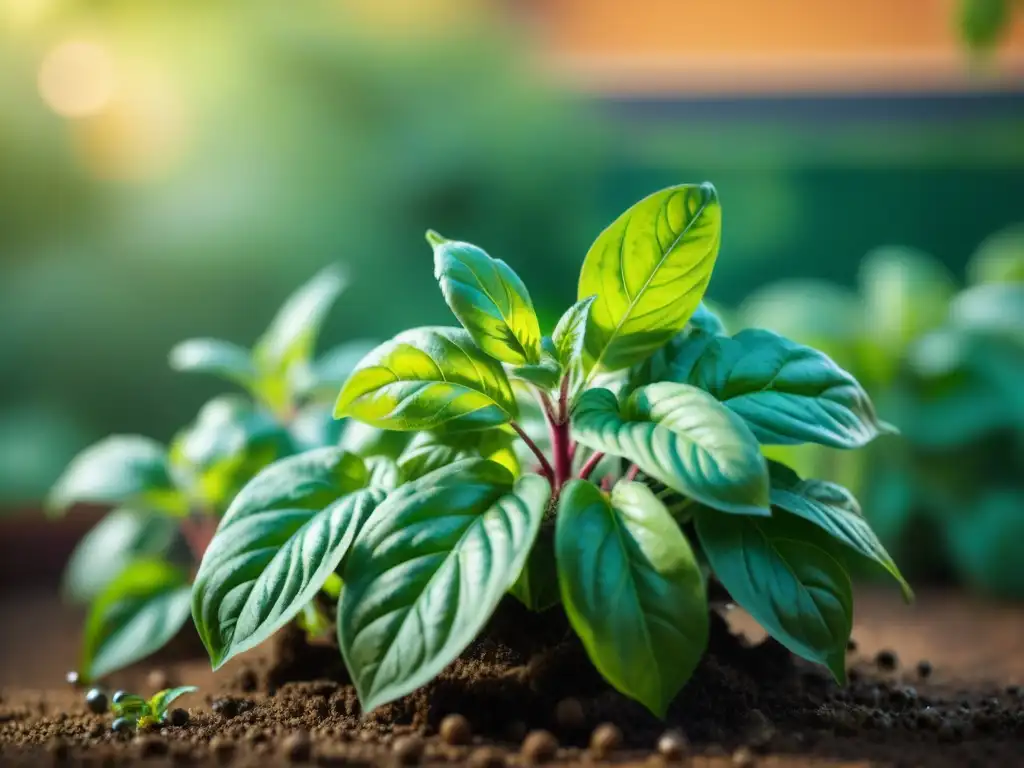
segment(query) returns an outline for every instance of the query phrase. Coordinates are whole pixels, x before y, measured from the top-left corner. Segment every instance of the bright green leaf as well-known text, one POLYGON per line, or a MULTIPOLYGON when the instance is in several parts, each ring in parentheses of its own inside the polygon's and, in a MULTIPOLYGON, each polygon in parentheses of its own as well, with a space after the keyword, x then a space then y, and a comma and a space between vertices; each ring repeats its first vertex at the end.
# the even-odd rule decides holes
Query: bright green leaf
POLYGON ((548 482, 537 476, 525 476, 513 486, 511 473, 490 461, 472 460, 427 476, 402 489, 377 509, 358 537, 344 569, 345 586, 338 611, 339 643, 365 712, 409 693, 432 679, 468 646, 490 617, 497 604, 519 576, 536 537, 550 493, 548 482))
POLYGON ((721 236, 721 210, 715 188, 709 183, 671 187, 651 195, 631 207, 599 235, 586 256, 579 280, 578 299, 598 296, 590 310, 585 342, 589 369, 615 371, 641 361, 682 330, 698 306, 709 281, 717 257, 721 236))
POLYGON ((566 370, 581 362, 583 357, 586 331, 592 306, 596 299, 596 294, 581 299, 566 311, 560 319, 552 335, 552 343, 555 357, 566 370))
POLYGON ((260 470, 278 459, 293 453, 294 446, 286 429, 267 412, 244 397, 224 394, 203 405, 194 423, 180 433, 171 445, 170 462, 176 480, 201 506, 219 512, 224 510, 242 487, 260 470))
POLYGON ((467 332, 461 329, 433 327, 415 329, 402 333, 376 349, 361 362, 342 390, 335 408, 336 416, 350 416, 380 428, 400 430, 419 430, 443 428, 451 432, 479 430, 507 423, 517 412, 515 399, 507 377, 500 363, 486 356, 474 343, 467 332))
POLYGON ((363 523, 386 494, 377 488, 363 489, 370 477, 361 458, 337 448, 324 448, 281 460, 258 475, 240 492, 225 515, 204 556, 192 591, 192 615, 215 669, 234 656, 258 645, 287 623, 310 601, 340 564, 363 523))
POLYGON ((891 429, 879 422, 869 396, 852 375, 843 370, 824 354, 766 330, 744 330, 732 338, 698 334, 693 337, 691 350, 700 350, 697 357, 690 353, 685 362, 673 367, 671 377, 707 391, 744 419, 761 443, 789 445, 811 442, 838 448, 858 448, 891 429))
POLYGON ((985 239, 972 256, 967 267, 967 272, 971 282, 975 284, 998 283, 1024 283, 1024 224, 1017 224, 994 234, 985 239))
POLYGON ((482 351, 496 359, 514 365, 535 364, 540 362, 541 340, 539 324, 530 296, 523 282, 505 262, 491 257, 481 249, 468 243, 446 240, 432 232, 427 234, 434 251, 435 274, 448 305, 482 351))
POLYGON ((181 371, 208 373, 239 384, 247 388, 251 387, 258 375, 248 350, 230 342, 209 338, 196 338, 179 343, 169 353, 169 363, 174 370, 181 371))
POLYGON ((186 501, 176 489, 169 474, 165 447, 146 437, 125 435, 109 437, 84 450, 75 457, 55 484, 48 499, 47 506, 50 512, 59 514, 75 503, 126 504, 140 508, 180 515, 187 512, 186 501))
POLYGON ((537 386, 544 390, 552 390, 558 386, 562 375, 562 367, 556 359, 546 353, 542 353, 540 363, 517 366, 509 369, 513 375, 537 386))
POLYGON ((173 702, 185 695, 197 692, 199 689, 194 686, 181 686, 159 691, 150 698, 148 704, 154 716, 158 718, 162 718, 168 710, 173 702))
POLYGON ((191 590, 184 571, 160 560, 138 560, 130 564, 100 594, 91 606, 85 623, 80 673, 88 680, 95 680, 144 658, 161 648, 175 636, 188 620, 191 590))
POLYGON ((270 374, 277 374, 288 370, 293 364, 308 361, 311 357, 319 332, 329 310, 348 283, 344 270, 335 265, 325 268, 291 295, 282 306, 266 331, 254 347, 253 354, 259 368, 270 374))
POLYGON ((648 489, 639 483, 618 483, 610 498, 589 481, 576 480, 562 489, 556 521, 556 557, 562 597, 567 616, 597 669, 619 691, 641 702, 659 717, 692 674, 706 647, 708 636, 708 608, 702 574, 690 546, 674 519, 648 489))
POLYGON ((840 683, 845 682, 845 652, 852 626, 852 585, 839 557, 832 552, 827 536, 807 536, 807 531, 822 533, 816 528, 779 510, 770 518, 719 515, 702 509, 696 516, 697 530, 703 550, 716 576, 733 598, 779 642, 801 657, 827 666, 840 683))
POLYGON ((572 415, 573 436, 583 445, 595 450, 623 457, 635 463, 647 474, 683 494, 715 508, 739 514, 768 515, 769 484, 766 464, 756 440, 742 420, 705 392, 685 384, 661 383, 642 387, 632 393, 620 407, 612 393, 603 389, 591 389, 581 395, 572 415))
POLYGON ((803 480, 789 468, 777 462, 769 462, 769 470, 772 482, 771 497, 772 505, 805 519, 829 533, 833 538, 865 557, 879 564, 900 584, 906 599, 913 599, 913 592, 896 565, 861 513, 859 504, 848 490, 834 483, 817 480, 803 480))
POLYGON ((109 513, 92 528, 77 544, 66 566, 62 579, 62 593, 72 601, 80 603, 90 602, 132 561, 138 559, 166 557, 180 540, 176 521, 170 517, 124 508, 120 508, 109 513))

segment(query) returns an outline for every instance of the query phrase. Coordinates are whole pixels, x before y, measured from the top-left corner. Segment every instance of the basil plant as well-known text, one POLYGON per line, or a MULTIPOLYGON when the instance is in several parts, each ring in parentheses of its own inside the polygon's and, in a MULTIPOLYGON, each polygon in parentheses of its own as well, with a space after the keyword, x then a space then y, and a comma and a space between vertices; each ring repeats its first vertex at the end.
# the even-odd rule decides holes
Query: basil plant
POLYGON ((512 269, 475 246, 429 233, 437 282, 461 327, 422 327, 402 332, 364 357, 342 387, 334 414, 363 422, 337 445, 285 459, 264 470, 242 490, 223 519, 199 569, 192 596, 193 618, 215 668, 266 639, 293 616, 330 578, 341 577, 335 624, 341 653, 366 712, 410 693, 434 678, 476 638, 506 594, 538 612, 561 607, 593 663, 610 684, 661 717, 702 658, 709 632, 708 580, 716 579, 778 642, 842 679, 854 604, 848 570, 856 559, 875 563, 911 592, 845 488, 804 477, 764 457, 763 446, 813 442, 851 450, 888 431, 859 383, 824 354, 763 330, 747 330, 730 337, 701 301, 719 251, 722 207, 712 184, 673 186, 639 201, 601 233, 584 258, 576 302, 547 337, 542 335, 528 289, 512 269))
POLYGON ((172 368, 211 372, 244 386, 250 396, 235 394, 218 396, 202 407, 194 423, 180 432, 168 446, 142 435, 111 435, 77 455, 57 482, 47 503, 51 514, 60 515, 79 502, 114 507, 76 546, 64 574, 64 592, 72 601, 89 605, 79 669, 82 679, 97 679, 160 650, 187 623, 190 613, 191 578, 222 516, 240 489, 261 469, 283 457, 311 447, 337 442, 330 402, 347 372, 372 345, 351 341, 315 360, 311 357, 320 326, 345 284, 338 269, 328 268, 290 297, 252 352, 224 341, 205 339, 183 342, 171 352, 172 368))

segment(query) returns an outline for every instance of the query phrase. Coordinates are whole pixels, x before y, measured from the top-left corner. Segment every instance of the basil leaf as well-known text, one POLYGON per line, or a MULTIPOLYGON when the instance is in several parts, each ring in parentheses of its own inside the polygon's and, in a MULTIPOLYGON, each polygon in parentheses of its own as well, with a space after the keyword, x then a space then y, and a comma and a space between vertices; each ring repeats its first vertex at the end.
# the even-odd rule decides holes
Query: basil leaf
POLYGON ((705 392, 683 384, 661 383, 642 387, 629 396, 620 408, 614 395, 606 389, 591 389, 581 395, 572 414, 573 437, 586 447, 623 457, 638 465, 643 472, 679 492, 717 509, 738 514, 769 515, 768 502, 769 484, 766 464, 756 440, 742 421, 705 392))
POLYGON ((329 350, 309 365, 297 367, 292 374, 291 383, 294 394, 299 397, 314 398, 335 397, 337 392, 362 358, 371 352, 378 344, 374 341, 360 339, 344 343, 329 350))
POLYGON ((223 511, 241 489, 257 472, 278 459, 293 453, 294 445, 286 429, 266 411, 242 396, 226 395, 212 399, 201 408, 194 423, 175 438, 170 448, 170 462, 177 484, 188 490, 188 495, 206 508, 219 512, 223 511))
POLYGON ((546 524, 542 526, 525 565, 517 580, 510 589, 510 593, 532 611, 543 611, 559 603, 561 599, 554 546, 554 526, 546 524))
POLYGON ((225 515, 204 556, 192 592, 192 615, 215 670, 234 656, 258 645, 292 619, 316 594, 345 557, 359 529, 386 493, 376 488, 362 490, 370 478, 361 459, 338 448, 324 448, 287 458, 266 469, 241 491, 225 515))
POLYGON ((335 416, 351 416, 377 427, 406 431, 443 428, 452 432, 479 430, 507 423, 517 414, 515 398, 502 366, 482 352, 463 329, 434 327, 416 329, 402 333, 376 349, 361 362, 342 390, 335 408, 335 416))
POLYGON ((399 471, 403 482, 415 480, 452 463, 472 456, 472 452, 462 447, 457 447, 444 441, 441 436, 428 432, 420 432, 415 435, 407 448, 398 460, 399 471))
POLYGON ((347 419, 342 422, 344 427, 338 446, 365 459, 373 456, 384 456, 394 459, 398 458, 414 436, 412 433, 378 428, 353 419, 347 419))
POLYGON ((1001 283, 1024 283, 1024 225, 1016 224, 988 236, 979 246, 969 260, 966 270, 971 284, 1001 283))
POLYGON ((579 281, 578 298, 598 296, 591 309, 586 334, 588 369, 614 371, 642 361, 684 328, 702 298, 717 258, 721 234, 721 210, 714 186, 706 183, 699 185, 683 185, 662 190, 636 203, 600 234, 586 255, 579 281))
POLYGON ((190 588, 184 571, 162 561, 146 559, 132 562, 101 592, 90 608, 85 624, 80 672, 85 679, 94 680, 149 656, 170 641, 185 624, 189 616, 190 588))
POLYGON ((169 473, 165 448, 157 442, 146 437, 125 435, 109 437, 87 448, 75 457, 55 484, 47 501, 47 509, 50 514, 63 514, 73 503, 122 504, 177 515, 187 514, 187 502, 175 487, 169 473))
POLYGON ((725 335, 727 332, 725 324, 719 315, 715 312, 702 300, 688 322, 688 331, 696 330, 715 335, 725 335))
POLYGON ((574 365, 581 363, 584 350, 585 338, 591 307, 598 296, 592 295, 581 299, 566 311, 560 319, 552 335, 552 343, 555 357, 567 371, 574 365))
POLYGON ((526 287, 518 276, 504 261, 490 257, 485 251, 468 243, 447 240, 429 231, 427 237, 434 250, 435 274, 447 304, 483 352, 498 360, 514 365, 535 364, 540 361, 541 339, 538 319, 526 287))
POLYGON ((94 599, 132 561, 138 559, 167 557, 180 541, 176 521, 171 518, 121 507, 110 512, 93 527, 77 544, 66 565, 62 579, 62 593, 69 599, 78 603, 85 603, 94 599))
POLYGON ((468 646, 490 617, 498 602, 519 576, 536 537, 550 493, 548 482, 537 476, 524 477, 513 486, 511 473, 490 461, 472 460, 427 476, 396 493, 377 509, 358 537, 344 569, 344 586, 338 612, 339 644, 365 712, 407 694, 429 681, 468 646))
POLYGON ((148 701, 148 705, 153 715, 158 718, 162 718, 166 713, 172 703, 181 697, 199 691, 198 687, 194 686, 180 686, 160 691, 152 696, 148 701))
POLYGON ((545 390, 555 389, 559 384, 562 373, 562 368, 558 361, 546 353, 542 353, 540 363, 517 366, 511 369, 512 374, 545 390))
POLYGON ((389 492, 395 489, 400 483, 400 471, 396 462, 392 459, 382 456, 374 456, 366 460, 365 464, 369 473, 369 486, 378 488, 385 492, 389 492))
POLYGON ((1024 284, 987 284, 971 287, 961 292, 950 305, 950 319, 955 326, 962 329, 1002 336, 1024 345, 1024 284))
POLYGON ((777 640, 794 653, 808 660, 825 665, 840 683, 845 683, 845 653, 852 626, 852 586, 849 576, 825 536, 807 535, 818 530, 778 510, 771 518, 720 515, 707 510, 697 510, 696 525, 701 545, 715 575, 736 601, 777 640))
POLYGON ((172 369, 179 371, 209 373, 250 388, 258 375, 248 350, 230 342, 209 338, 197 338, 184 341, 173 347, 169 355, 169 363, 172 369))
POLYGON ((861 513, 860 507, 853 495, 846 489, 834 483, 817 480, 803 480, 789 468, 777 462, 769 461, 769 470, 772 482, 771 497, 772 505, 798 516, 821 528, 838 541, 863 556, 877 563, 897 580, 907 601, 913 599, 913 592, 896 565, 861 513))
POLYGON ((562 597, 567 616, 597 669, 619 691, 639 701, 659 717, 664 717, 670 702, 694 672, 708 640, 708 608, 701 570, 683 533, 667 511, 645 486, 631 482, 619 483, 609 497, 588 481, 576 480, 563 487, 556 522, 556 557, 562 597))
POLYGON ((321 271, 288 298, 254 347, 253 356, 259 369, 269 375, 280 375, 287 371, 293 364, 308 361, 311 357, 320 329, 330 308, 347 285, 347 276, 339 266, 331 265, 321 271))
POLYGON ((314 401, 302 406, 287 425, 289 435, 296 452, 339 444, 345 428, 345 421, 335 419, 333 413, 333 405, 314 401))
POLYGON ((762 444, 793 445, 811 442, 837 448, 858 448, 892 429, 878 420, 870 398, 855 378, 822 353, 765 330, 744 330, 732 338, 700 335, 693 340, 700 348, 699 356, 673 369, 674 378, 707 391, 744 419, 762 444))

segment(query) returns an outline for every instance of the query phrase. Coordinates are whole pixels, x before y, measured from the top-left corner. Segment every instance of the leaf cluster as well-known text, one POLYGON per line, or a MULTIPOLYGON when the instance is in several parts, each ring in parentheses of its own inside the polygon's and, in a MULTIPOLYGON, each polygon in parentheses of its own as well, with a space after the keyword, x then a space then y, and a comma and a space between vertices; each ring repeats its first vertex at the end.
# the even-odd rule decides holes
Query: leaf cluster
POLYGON ((536 610, 563 610, 595 666, 611 685, 661 716, 692 673, 708 643, 708 580, 715 579, 781 643, 842 679, 854 607, 849 569, 863 562, 892 575, 909 598, 911 591, 845 488, 806 477, 764 456, 767 447, 813 443, 846 450, 861 447, 894 429, 880 420, 862 385, 826 354, 765 330, 747 330, 732 336, 702 300, 719 253, 722 208, 715 188, 709 183, 670 187, 635 203, 598 236, 583 260, 576 301, 545 336, 527 288, 508 264, 474 245, 429 232, 436 281, 460 326, 414 328, 366 353, 341 387, 334 414, 363 423, 335 446, 284 459, 260 473, 236 496, 204 558, 192 594, 192 614, 215 668, 258 644, 295 616, 334 573, 341 581, 336 613, 338 642, 365 711, 410 693, 434 677, 473 641, 507 594, 536 610))

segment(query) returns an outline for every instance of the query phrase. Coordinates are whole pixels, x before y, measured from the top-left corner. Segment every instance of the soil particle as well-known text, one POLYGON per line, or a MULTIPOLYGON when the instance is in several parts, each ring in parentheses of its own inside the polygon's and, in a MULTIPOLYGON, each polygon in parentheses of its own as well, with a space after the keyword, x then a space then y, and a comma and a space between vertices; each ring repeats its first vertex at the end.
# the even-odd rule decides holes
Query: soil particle
POLYGON ((561 729, 571 731, 577 731, 586 727, 586 714, 582 703, 578 698, 572 697, 568 697, 559 701, 555 707, 554 716, 555 725, 561 729))
POLYGON ((285 755, 290 761, 299 763, 308 761, 312 752, 312 744, 308 733, 304 731, 296 731, 287 736, 282 743, 282 750, 285 755))
POLYGON ((453 714, 447 716, 440 722, 439 733, 441 737, 447 744, 454 745, 464 745, 470 743, 472 736, 472 728, 467 718, 460 714, 453 714))
POLYGON ((624 740, 622 730, 613 723, 603 723, 592 731, 589 746, 591 752, 597 757, 601 759, 607 758, 610 754, 622 746, 624 740))
POLYGON ((545 730, 535 730, 527 734, 521 745, 521 754, 524 760, 533 764, 539 764, 547 762, 553 759, 558 749, 558 741, 553 734, 545 730))
POLYGON ((397 761, 403 765, 410 765, 418 763, 421 759, 424 753, 424 744, 422 739, 415 735, 402 735, 395 739, 392 745, 392 751, 397 761))
POLYGON ((184 727, 188 723, 190 715, 188 711, 181 707, 172 709, 168 716, 168 721, 171 726, 179 728, 184 727))
POLYGON ((506 763, 505 757, 501 750, 491 747, 481 747, 472 751, 467 760, 467 765, 471 768, 503 768, 506 763))
POLYGON ((895 671, 898 666, 898 656, 894 651, 886 649, 878 652, 875 658, 875 662, 878 669, 888 672, 895 671))
POLYGON ((690 752, 690 744, 684 733, 678 729, 672 729, 662 734, 657 743, 657 751, 664 759, 674 761, 683 759, 690 752))
POLYGON ((749 748, 744 746, 739 748, 732 753, 732 764, 737 768, 754 768, 757 763, 757 758, 749 748))
POLYGON ((167 742, 158 736, 152 735, 138 735, 133 741, 133 746, 138 757, 145 759, 165 755, 169 750, 169 746, 167 742))
POLYGON ((932 665, 928 660, 924 659, 917 663, 917 671, 918 677, 924 680, 929 678, 933 671, 932 665))
POLYGON ((170 687, 170 679, 168 673, 162 669, 154 669, 149 672, 146 681, 148 689, 153 692, 164 690, 170 687))

